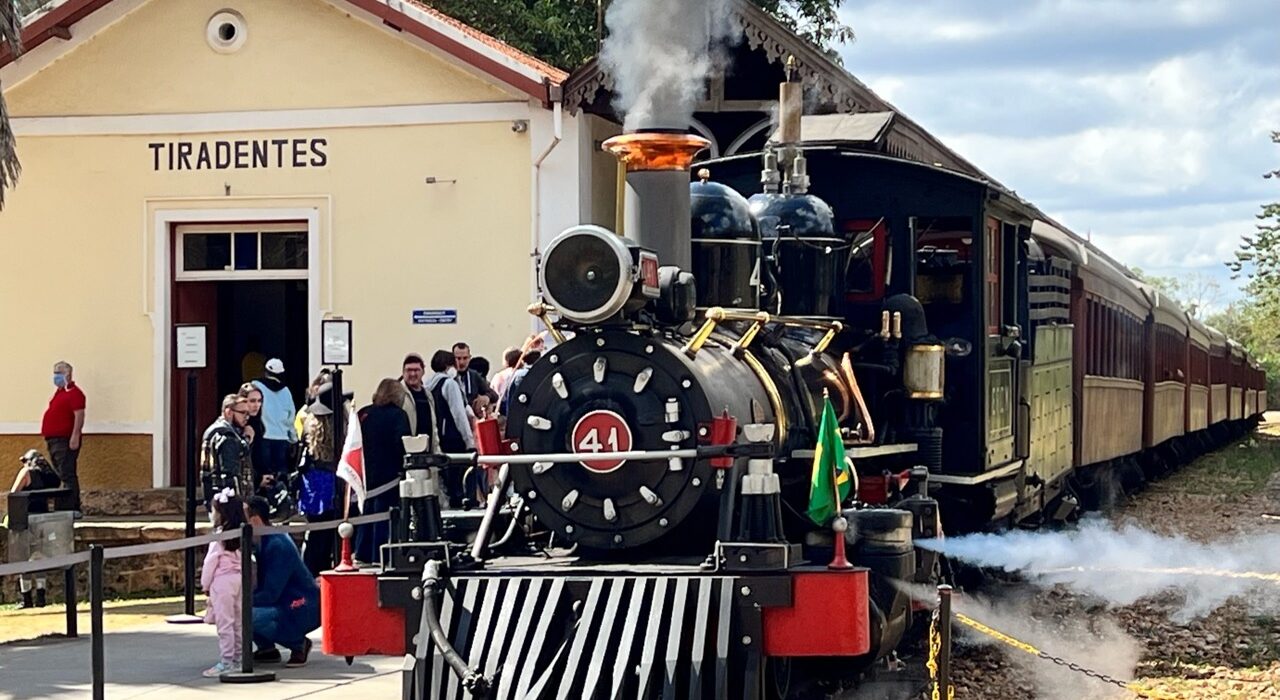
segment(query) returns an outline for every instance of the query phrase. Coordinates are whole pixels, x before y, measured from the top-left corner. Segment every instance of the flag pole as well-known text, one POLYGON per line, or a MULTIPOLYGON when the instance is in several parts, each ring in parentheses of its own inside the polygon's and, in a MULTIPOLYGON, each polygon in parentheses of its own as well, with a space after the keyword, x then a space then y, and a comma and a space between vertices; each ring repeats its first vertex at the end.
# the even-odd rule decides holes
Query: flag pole
POLYGON ((338 531, 341 541, 341 560, 334 570, 341 572, 348 572, 358 570, 354 564, 351 540, 354 534, 354 527, 348 522, 352 490, 352 484, 347 480, 343 505, 343 522, 338 526, 338 531))
MULTIPOLYGON (((840 468, 842 460, 832 460, 832 483, 835 515, 832 522, 833 538, 833 558, 827 569, 836 570, 845 570, 853 568, 846 555, 846 548, 845 533, 848 528, 848 521, 842 515, 838 481, 840 468)), ((825 386, 823 390, 824 406, 824 414, 829 402, 829 391, 825 386)), ((842 439, 838 432, 834 439, 842 439)))

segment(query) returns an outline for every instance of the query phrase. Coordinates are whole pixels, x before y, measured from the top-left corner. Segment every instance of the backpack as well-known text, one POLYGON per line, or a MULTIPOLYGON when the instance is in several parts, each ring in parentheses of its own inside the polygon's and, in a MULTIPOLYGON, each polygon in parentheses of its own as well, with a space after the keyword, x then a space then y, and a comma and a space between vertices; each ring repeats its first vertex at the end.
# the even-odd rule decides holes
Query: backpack
POLYGON ((441 448, 445 452, 463 452, 467 450, 465 441, 459 428, 456 424, 444 393, 445 383, 453 380, 446 377, 436 383, 431 392, 435 402, 441 448))

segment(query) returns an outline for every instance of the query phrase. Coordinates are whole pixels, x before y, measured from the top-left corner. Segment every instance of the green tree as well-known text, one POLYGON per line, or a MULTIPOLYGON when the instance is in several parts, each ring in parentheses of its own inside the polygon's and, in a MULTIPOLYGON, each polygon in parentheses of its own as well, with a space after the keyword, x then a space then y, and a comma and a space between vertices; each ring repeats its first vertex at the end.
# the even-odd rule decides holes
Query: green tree
MULTIPOLYGON (((1235 254, 1236 259, 1227 264, 1236 277, 1243 276, 1249 280, 1245 290, 1256 298, 1280 296, 1280 201, 1262 205, 1261 210, 1256 216, 1259 221, 1256 234, 1242 236, 1241 244, 1235 254)), ((1263 174, 1266 179, 1280 178, 1280 168, 1263 174)), ((1280 130, 1271 134, 1272 143, 1280 144, 1280 130)))
MULTIPOLYGON (((1248 280, 1244 289, 1248 299, 1240 303, 1238 311, 1239 335, 1233 335, 1267 368, 1269 400, 1276 406, 1280 387, 1280 201, 1262 204, 1258 214, 1255 234, 1243 236, 1234 260, 1227 263, 1236 278, 1243 277, 1248 280)), ((1264 173, 1263 178, 1280 181, 1280 168, 1264 173)), ((1280 146, 1280 130, 1271 134, 1271 141, 1280 146)), ((1223 319, 1227 323, 1235 319, 1223 319)))
POLYGON ((1177 277, 1154 275, 1132 266, 1131 271, 1142 281, 1156 289, 1176 302, 1193 317, 1203 320, 1222 300, 1222 290, 1218 281, 1203 273, 1195 272, 1185 274, 1177 277))
MULTIPOLYGON (((427 4, 515 47, 565 70, 573 70, 597 54, 607 0, 424 0, 427 4)), ((751 0, 809 41, 833 56, 837 45, 853 39, 853 30, 839 21, 838 10, 845 0, 751 0)))
POLYGON ((452 17, 560 68, 570 70, 584 63, 597 52, 597 19, 602 16, 602 8, 596 0, 426 0, 426 4, 452 17))
POLYGON ((837 47, 842 44, 852 42, 855 38, 854 30, 839 19, 839 10, 844 0, 752 0, 752 2, 769 12, 798 34, 834 58, 838 60, 837 47))

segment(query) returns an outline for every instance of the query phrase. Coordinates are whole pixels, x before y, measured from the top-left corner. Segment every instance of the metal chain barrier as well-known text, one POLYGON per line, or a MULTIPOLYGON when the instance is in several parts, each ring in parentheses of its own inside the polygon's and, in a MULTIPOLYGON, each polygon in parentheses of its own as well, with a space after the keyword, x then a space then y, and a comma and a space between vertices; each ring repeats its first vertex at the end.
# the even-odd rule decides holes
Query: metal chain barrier
MULTIPOLYGON (((931 615, 928 637, 928 658, 925 664, 929 672, 930 684, 932 689, 931 700, 940 700, 939 660, 942 644, 941 635, 938 630, 939 612, 936 608, 931 615)), ((948 700, 953 700, 955 687, 952 685, 948 687, 948 700)))
POLYGON ((1032 645, 998 631, 962 613, 956 612, 953 617, 959 622, 1006 645, 1028 654, 1089 677, 1131 692, 1140 697, 1155 700, 1182 700, 1181 696, 1161 692, 1147 687, 1137 682, 1127 682, 1101 672, 1090 669, 1039 649, 1032 645))

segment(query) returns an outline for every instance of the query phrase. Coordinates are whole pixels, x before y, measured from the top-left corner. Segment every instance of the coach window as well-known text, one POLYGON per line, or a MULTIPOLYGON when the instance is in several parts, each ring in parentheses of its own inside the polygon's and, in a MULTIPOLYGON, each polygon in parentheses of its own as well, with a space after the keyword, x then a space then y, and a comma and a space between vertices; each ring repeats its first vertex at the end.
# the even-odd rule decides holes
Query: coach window
POLYGON ((845 290, 846 300, 852 302, 880 300, 884 295, 887 281, 888 259, 888 238, 884 217, 877 220, 861 219, 846 221, 842 227, 851 245, 844 266, 845 290))
POLYGON ((914 217, 910 223, 916 246, 915 284, 916 294, 925 310, 930 329, 940 337, 958 337, 974 341, 985 326, 982 320, 982 300, 973 298, 979 294, 970 293, 980 269, 980 260, 974 260, 974 220, 969 217, 914 217))
POLYGON ((1139 377, 1141 364, 1140 351, 1140 327, 1136 319, 1129 317, 1129 336, 1127 345, 1127 349, 1130 366, 1128 378, 1135 379, 1139 377))
POLYGON ((1096 300, 1089 299, 1089 317, 1088 321, 1089 329, 1088 337, 1089 345, 1089 352, 1088 373, 1092 375, 1099 375, 1101 367, 1102 327, 1102 320, 1100 306, 1096 300))
POLYGON ((986 230, 986 275, 988 326, 988 335, 999 335, 1002 324, 1003 295, 1002 290, 1002 266, 1003 254, 1001 228, 1001 222, 994 218, 988 218, 986 230))
POLYGON ((1119 342, 1119 323, 1118 314, 1113 307, 1107 307, 1108 329, 1106 346, 1107 352, 1107 376, 1115 376, 1118 374, 1119 342))

